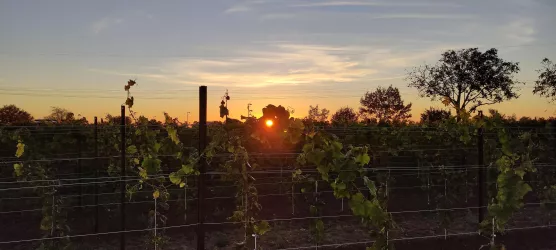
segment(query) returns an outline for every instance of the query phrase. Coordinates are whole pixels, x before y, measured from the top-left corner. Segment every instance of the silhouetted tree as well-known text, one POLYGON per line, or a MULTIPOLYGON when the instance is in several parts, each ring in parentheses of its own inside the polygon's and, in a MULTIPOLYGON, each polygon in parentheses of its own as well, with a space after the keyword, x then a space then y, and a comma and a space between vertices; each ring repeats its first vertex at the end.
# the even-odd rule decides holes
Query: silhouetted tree
POLYGON ((331 119, 331 123, 335 125, 348 125, 352 124, 357 123, 359 115, 353 110, 355 109, 348 107, 342 107, 333 114, 331 119))
POLYGON ((6 105, 1 108, 0 109, 0 124, 3 125, 22 125, 29 124, 33 122, 33 117, 27 112, 19 108, 14 105, 6 105))
POLYGON ((306 119, 317 122, 325 122, 329 119, 328 118, 330 112, 327 108, 319 109, 319 105, 314 106, 310 105, 308 113, 308 115, 306 118, 306 119))
POLYGON ((378 87, 374 92, 367 92, 360 100, 362 107, 360 107, 360 114, 369 119, 373 117, 377 119, 380 122, 393 122, 404 121, 411 117, 410 113, 412 104, 405 105, 403 100, 402 100, 398 89, 394 87, 390 86, 387 88, 378 87))
POLYGON ((508 62, 498 57, 497 50, 493 48, 483 53, 476 48, 469 48, 456 51, 450 50, 444 52, 438 64, 434 65, 425 65, 415 69, 409 73, 407 78, 410 87, 414 87, 418 89, 422 97, 429 97, 433 100, 441 100, 445 105, 453 107, 456 112, 456 116, 459 121, 460 115, 460 110, 467 110, 472 113, 480 106, 498 103, 518 97, 515 88, 515 84, 520 82, 513 79, 514 74, 519 72, 518 63, 508 62))
POLYGON ((543 97, 549 98, 553 101, 556 101, 556 65, 546 57, 542 62, 542 68, 536 71, 540 74, 539 75, 538 80, 535 81, 535 85, 533 93, 543 97))
POLYGON ((436 123, 445 120, 449 119, 451 116, 451 112, 446 110, 440 109, 436 109, 432 107, 430 107, 430 108, 424 111, 421 115, 421 123, 428 123, 428 124, 432 123, 436 123))
POLYGON ((266 107, 262 109, 263 115, 263 116, 259 119, 266 123, 266 120, 271 120, 273 121, 275 125, 274 127, 278 129, 279 128, 283 128, 287 127, 290 114, 288 110, 282 106, 281 105, 277 106, 270 104, 266 106, 266 107))
MULTIPOLYGON (((107 124, 115 125, 119 125, 121 123, 120 118, 121 120, 121 116, 114 116, 110 114, 106 114, 105 118, 103 120, 102 118, 102 123, 107 124)), ((132 124, 132 118, 128 116, 125 117, 125 122, 127 125, 132 124)))
POLYGON ((51 114, 47 115, 44 119, 51 120, 55 121, 59 123, 76 120, 75 119, 75 117, 74 113, 66 109, 58 107, 51 107, 51 114))

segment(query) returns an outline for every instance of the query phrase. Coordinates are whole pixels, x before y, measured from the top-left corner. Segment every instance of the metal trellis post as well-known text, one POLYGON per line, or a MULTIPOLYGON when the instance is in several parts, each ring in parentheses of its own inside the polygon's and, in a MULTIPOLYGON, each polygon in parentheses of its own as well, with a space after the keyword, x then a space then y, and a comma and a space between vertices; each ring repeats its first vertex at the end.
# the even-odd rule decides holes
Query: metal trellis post
POLYGON ((207 164, 206 159, 204 152, 207 144, 207 86, 200 86, 199 91, 199 143, 200 165, 198 180, 198 185, 197 189, 198 193, 198 199, 197 208, 198 216, 197 239, 197 250, 204 250, 205 248, 204 214, 204 181, 206 169, 207 164))
MULTIPOLYGON (((96 116, 94 118, 94 153, 96 158, 94 168, 95 180, 98 180, 99 176, 99 165, 100 167, 98 156, 99 158, 98 149, 98 120, 96 116)), ((99 228, 99 216, 98 195, 98 185, 97 181, 95 181, 94 188, 94 194, 95 216, 94 214, 95 221, 94 228, 94 232, 97 233, 99 232, 98 228, 99 228)))
POLYGON ((121 159, 120 165, 121 169, 120 198, 120 203, 121 223, 120 231, 121 229, 120 238, 120 249, 123 250, 126 248, 125 241, 126 219, 125 214, 125 203, 126 181, 126 126, 125 107, 123 104, 121 107, 121 119, 120 124, 121 142, 121 152, 120 161, 121 159))
MULTIPOLYGON (((479 225, 484 219, 483 203, 484 201, 484 173, 485 175, 484 166, 484 145, 483 126, 481 125, 478 129, 478 179, 478 213, 479 225)), ((482 111, 479 111, 479 116, 482 121, 483 116, 482 111)))

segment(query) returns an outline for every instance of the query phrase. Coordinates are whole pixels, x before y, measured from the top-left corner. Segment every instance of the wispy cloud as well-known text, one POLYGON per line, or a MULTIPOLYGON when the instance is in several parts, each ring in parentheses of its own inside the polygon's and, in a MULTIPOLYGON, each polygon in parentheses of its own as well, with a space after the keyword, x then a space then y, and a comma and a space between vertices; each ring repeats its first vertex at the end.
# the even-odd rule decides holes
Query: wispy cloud
POLYGON ((295 16, 295 14, 291 13, 269 13, 271 14, 266 14, 261 17, 262 20, 274 20, 287 19, 294 18, 295 16))
POLYGON ((472 15, 460 15, 438 14, 433 14, 413 13, 400 13, 396 14, 385 14, 373 16, 370 16, 371 19, 471 19, 476 18, 472 15))
POLYGON ((92 23, 91 25, 91 29, 94 34, 98 34, 101 32, 114 25, 119 24, 123 22, 123 19, 119 19, 106 17, 92 23))
POLYGON ((442 6, 443 7, 459 7, 459 5, 452 3, 443 3, 439 2, 435 3, 425 2, 416 2, 418 1, 410 2, 399 2, 391 1, 387 2, 385 1, 381 2, 377 1, 320 1, 318 2, 313 2, 293 4, 289 7, 322 7, 345 6, 379 6, 402 7, 432 7, 430 6, 438 7, 442 6))
POLYGON ((86 70, 93 72, 105 74, 110 75, 123 76, 131 78, 136 78, 143 77, 141 78, 160 79, 167 79, 167 76, 163 74, 159 74, 141 73, 123 72, 115 70, 110 70, 94 68, 89 68, 86 70))
POLYGON ((522 18, 509 23, 507 26, 502 29, 505 34, 507 38, 511 40, 513 44, 521 44, 530 43, 535 41, 535 33, 536 35, 535 24, 532 19, 528 19, 522 18))
MULTIPOLYGON (((333 48, 306 45, 286 44, 279 44, 268 50, 243 52, 244 56, 222 60, 219 65, 219 69, 208 67, 206 60, 190 60, 173 66, 176 71, 183 71, 184 68, 188 68, 189 76, 193 81, 213 85, 224 84, 235 86, 256 86, 313 84, 327 82, 346 82, 377 73, 374 69, 359 67, 358 62, 347 57, 329 53, 333 48)), ((341 49, 337 47, 336 51, 341 49)))
POLYGON ((244 5, 237 5, 239 6, 234 6, 229 8, 224 11, 226 13, 231 13, 244 12, 251 11, 252 9, 251 7, 244 5))
POLYGON ((271 0, 245 0, 237 4, 232 6, 228 8, 223 12, 229 14, 233 13, 244 12, 253 11, 257 5, 263 5, 274 2, 271 0))
POLYGON ((393 79, 392 76, 398 76, 403 73, 405 68, 421 63, 425 60, 436 58, 442 51, 435 49, 417 52, 403 51, 394 51, 380 47, 338 46, 312 44, 282 43, 265 44, 262 48, 243 51, 236 51, 237 54, 208 59, 196 58, 185 58, 153 68, 139 74, 133 74, 94 69, 96 72, 146 78, 156 81, 171 83, 235 87, 254 87, 273 86, 335 84, 346 84, 358 82, 364 82, 379 79, 393 79))

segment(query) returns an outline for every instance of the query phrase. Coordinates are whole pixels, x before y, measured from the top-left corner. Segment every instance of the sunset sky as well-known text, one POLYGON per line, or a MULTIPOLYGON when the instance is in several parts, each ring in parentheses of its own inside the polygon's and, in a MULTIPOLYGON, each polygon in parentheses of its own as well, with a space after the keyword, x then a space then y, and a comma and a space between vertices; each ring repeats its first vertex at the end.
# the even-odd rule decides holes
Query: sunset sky
POLYGON ((228 88, 231 99, 229 106, 231 118, 247 115, 247 104, 252 103, 255 116, 260 114, 263 107, 270 103, 295 109, 294 116, 305 117, 309 105, 317 105, 334 111, 343 106, 358 108, 360 97, 368 90, 390 85, 398 87, 406 103, 412 102, 414 120, 427 106, 442 107, 441 103, 418 97, 416 90, 409 88, 404 78, 407 71, 419 64, 436 62, 444 50, 478 47, 483 51, 492 47, 499 49, 499 55, 506 60, 520 62, 521 70, 516 79, 525 82, 519 99, 491 107, 507 114, 521 116, 554 116, 556 106, 530 93, 541 61, 545 56, 556 62, 556 0, 381 0, 340 1, 336 0, 178 0, 156 1, 139 0, 119 1, 97 0, 93 1, 61 0, 38 1, 24 0, 2 0, 0 6, 0 105, 14 104, 30 112, 37 118, 47 115, 51 106, 63 107, 88 118, 117 113, 126 96, 123 87, 129 78, 136 79, 139 85, 133 90, 136 101, 135 110, 140 114, 161 119, 163 110, 183 120, 190 111, 190 121, 198 119, 198 86, 207 84, 209 96, 209 120, 219 120, 218 107, 222 95, 228 88))

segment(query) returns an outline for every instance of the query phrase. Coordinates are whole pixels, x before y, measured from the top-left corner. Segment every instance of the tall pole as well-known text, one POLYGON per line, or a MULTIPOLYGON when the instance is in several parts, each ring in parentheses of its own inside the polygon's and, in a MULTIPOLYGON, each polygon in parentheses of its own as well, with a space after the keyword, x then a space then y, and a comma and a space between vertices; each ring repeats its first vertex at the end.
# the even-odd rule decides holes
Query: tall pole
POLYGON ((198 185, 197 189, 198 193, 198 201, 197 205, 198 217, 197 240, 197 250, 205 250, 205 245, 204 216, 204 181, 207 163, 205 153, 204 151, 206 147, 207 143, 207 86, 200 86, 199 91, 199 144, 200 162, 200 166, 198 180, 198 185))
POLYGON ((95 222, 94 227, 95 233, 98 233, 99 224, 98 222, 99 216, 98 195, 98 183, 97 183, 99 179, 99 161, 98 156, 99 158, 98 149, 98 125, 97 118, 95 115, 94 120, 94 151, 95 157, 94 172, 95 176, 94 193, 95 215, 94 214, 95 222))
MULTIPOLYGON (((484 167, 484 139, 483 135, 484 133, 482 124, 478 129, 478 186, 478 213, 479 225, 484 219, 483 203, 484 201, 484 176, 485 172, 484 167)), ((479 117, 482 121, 483 115, 482 111, 479 111, 479 117)))
MULTIPOLYGON (((78 158, 77 162, 78 166, 78 173, 79 183, 81 184, 82 182, 83 175, 82 164, 81 157, 82 159, 82 135, 78 131, 77 136, 77 142, 78 158)), ((83 206, 83 185, 80 185, 79 186, 78 190, 79 194, 79 201, 78 199, 79 205, 78 210, 82 210, 83 206)))
POLYGON ((120 158, 121 162, 120 166, 121 168, 121 172, 120 195, 120 203, 121 201, 120 208, 121 217, 120 238, 120 249, 125 250, 125 233, 126 227, 125 206, 125 202, 126 180, 126 126, 125 107, 123 104, 121 107, 121 119, 120 123, 121 141, 121 154, 120 158))
POLYGON ((186 118, 187 127, 189 127, 189 116, 190 112, 187 112, 187 120, 186 118))

